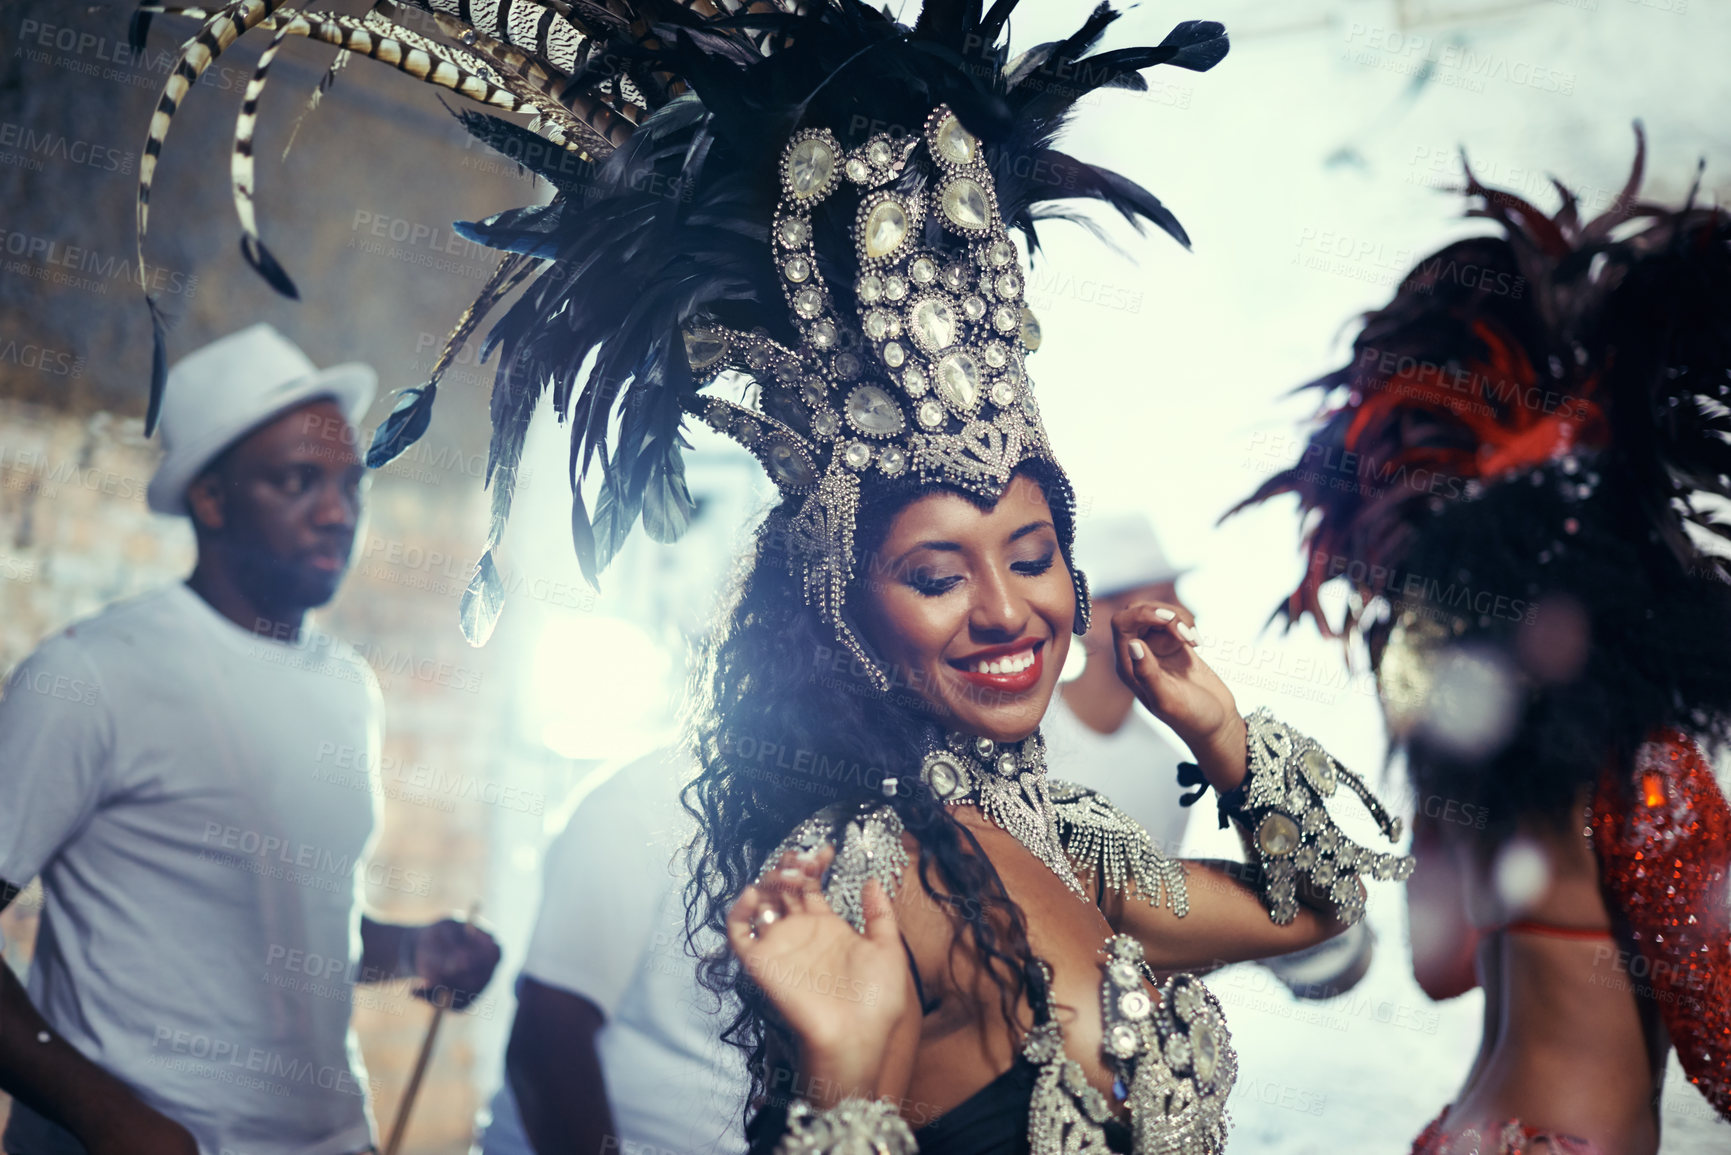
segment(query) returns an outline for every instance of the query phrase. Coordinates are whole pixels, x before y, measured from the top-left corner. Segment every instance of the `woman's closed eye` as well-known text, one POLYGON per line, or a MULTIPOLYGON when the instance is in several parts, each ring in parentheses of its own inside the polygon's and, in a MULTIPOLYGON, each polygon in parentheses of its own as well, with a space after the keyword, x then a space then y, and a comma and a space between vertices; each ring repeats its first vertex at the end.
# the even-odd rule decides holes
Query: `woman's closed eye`
POLYGON ((1023 576, 1040 576, 1049 571, 1054 561, 1056 550, 1049 550, 1040 558, 1014 562, 1011 566, 1012 571, 1023 576))
POLYGON ((946 574, 937 574, 928 569, 920 568, 909 571, 905 580, 907 585, 923 596, 934 597, 948 592, 955 587, 963 580, 960 575, 946 574))

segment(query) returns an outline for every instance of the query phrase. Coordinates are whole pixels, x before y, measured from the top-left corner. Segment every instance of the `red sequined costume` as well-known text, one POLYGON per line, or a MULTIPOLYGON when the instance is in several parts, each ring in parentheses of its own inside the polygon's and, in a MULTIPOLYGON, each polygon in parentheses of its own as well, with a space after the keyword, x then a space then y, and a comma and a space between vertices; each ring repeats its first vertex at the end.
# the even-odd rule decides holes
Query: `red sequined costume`
MULTIPOLYGON (((1602 891, 1630 950, 1631 989, 1639 997, 1655 999, 1687 1077, 1723 1117, 1731 1121, 1731 908, 1727 907, 1727 877, 1731 870, 1731 811, 1698 745, 1679 732, 1668 732, 1642 747, 1627 783, 1607 774, 1595 794, 1591 827, 1600 864, 1602 891)), ((1411 1155, 1522 1155, 1544 1141, 1554 1155, 1602 1155, 1601 1149, 1586 1139, 1524 1126, 1517 1118, 1449 1134, 1442 1126, 1450 1108, 1445 1108, 1416 1139, 1411 1155)))
POLYGON ((1605 1155, 1602 1149, 1589 1141, 1577 1137, 1526 1127, 1516 1118, 1494 1125, 1487 1133, 1471 1127, 1452 1134, 1443 1131, 1443 1121, 1451 1108, 1445 1107, 1416 1140, 1411 1155, 1520 1155, 1537 1150, 1547 1155, 1605 1155), (1536 1147, 1543 1142, 1549 1147, 1536 1147))
POLYGON ((1670 732, 1641 748, 1626 794, 1608 779, 1596 794, 1592 826, 1601 870, 1601 886, 1614 917, 1623 921, 1632 949, 1645 959, 1645 975, 1637 964, 1632 990, 1656 1000, 1686 1075, 1723 1118, 1731 1120, 1731 911, 1727 906, 1727 876, 1731 866, 1731 812, 1700 749, 1682 733, 1670 732))

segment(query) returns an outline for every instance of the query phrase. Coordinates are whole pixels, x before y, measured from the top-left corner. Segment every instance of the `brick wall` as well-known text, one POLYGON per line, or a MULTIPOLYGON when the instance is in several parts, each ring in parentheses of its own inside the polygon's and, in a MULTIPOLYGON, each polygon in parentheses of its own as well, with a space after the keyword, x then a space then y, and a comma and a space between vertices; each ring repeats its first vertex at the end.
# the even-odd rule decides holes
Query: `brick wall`
MULTIPOLYGON (((191 569, 192 539, 185 525, 147 513, 142 496, 158 450, 140 436, 151 334, 133 262, 135 179, 152 108, 190 22, 159 17, 144 55, 125 47, 132 0, 79 4, 18 0, 0 14, 0 274, 0 669, 11 668, 47 634, 119 597, 183 577, 191 569)), ((171 317, 170 359, 250 322, 267 319, 299 342, 319 365, 362 359, 378 368, 381 386, 367 429, 389 409, 389 392, 422 382, 451 324, 493 267, 489 256, 452 234, 449 223, 534 201, 541 194, 518 171, 470 145, 430 88, 368 61, 354 60, 286 144, 333 52, 294 38, 274 65, 257 138, 259 215, 265 239, 300 286, 300 302, 279 298, 239 258, 228 157, 241 91, 269 34, 256 34, 232 48, 182 105, 158 174, 147 250, 148 276, 171 317)), ((523 818, 524 839, 540 834, 541 816, 506 814, 502 797, 556 799, 572 785, 577 767, 515 740, 509 703, 526 638, 507 624, 489 648, 470 650, 456 629, 456 603, 485 532, 483 472, 490 372, 466 353, 441 389, 440 412, 424 444, 376 478, 354 571, 322 623, 369 658, 384 688, 387 716, 381 861, 429 873, 432 891, 423 897, 381 890, 367 897, 381 917, 418 922, 465 909, 498 882, 495 828, 523 818)), ((449 1155, 466 1150, 476 1098, 511 1012, 506 972, 484 1005, 447 1023, 405 1150, 449 1155)), ((380 1128, 388 1127, 429 1017, 426 1006, 390 989, 369 993, 354 1014, 375 1087, 380 1128)), ((15 965, 28 961, 37 899, 28 891, 1 919, 15 965)))

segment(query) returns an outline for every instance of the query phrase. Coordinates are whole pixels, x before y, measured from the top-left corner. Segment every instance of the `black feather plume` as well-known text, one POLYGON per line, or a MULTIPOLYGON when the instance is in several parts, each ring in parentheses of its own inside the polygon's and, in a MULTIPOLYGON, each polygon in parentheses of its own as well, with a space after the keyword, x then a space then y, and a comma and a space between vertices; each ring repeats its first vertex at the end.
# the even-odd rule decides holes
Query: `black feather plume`
POLYGON ((263 243, 248 235, 242 235, 240 246, 243 257, 254 270, 258 272, 275 291, 292 300, 299 300, 298 290, 286 271, 263 243))
POLYGON ((436 398, 437 384, 429 383, 423 386, 404 390, 394 408, 376 430, 366 455, 366 464, 369 469, 383 468, 414 444, 425 432, 430 422, 433 404, 436 398))

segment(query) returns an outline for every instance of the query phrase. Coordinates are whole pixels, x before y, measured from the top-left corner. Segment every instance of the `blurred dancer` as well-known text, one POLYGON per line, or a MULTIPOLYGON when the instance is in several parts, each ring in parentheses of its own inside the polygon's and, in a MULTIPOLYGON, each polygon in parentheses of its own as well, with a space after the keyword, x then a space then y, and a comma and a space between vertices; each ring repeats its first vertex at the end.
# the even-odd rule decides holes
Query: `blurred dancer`
POLYGON ((745 1149, 741 1122, 747 1087, 742 1059, 718 1037, 731 1016, 719 1014, 717 998, 697 985, 696 959, 686 953, 680 848, 690 839, 692 822, 679 803, 679 791, 696 769, 688 757, 666 748, 605 773, 588 785, 547 852, 541 906, 517 988, 518 1008, 506 1055, 506 1079, 494 1099, 483 1155, 732 1155, 745 1149))
MULTIPOLYGON (((1040 725, 1055 775, 1106 795, 1147 829, 1161 853, 1178 856, 1190 814, 1175 783, 1175 768, 1185 758, 1136 707, 1135 691, 1117 674, 1110 621, 1119 611, 1143 601, 1190 608, 1180 599, 1176 583, 1188 570, 1170 562, 1148 517, 1126 512, 1081 521, 1077 528, 1076 557, 1088 575, 1095 609, 1091 627, 1081 640, 1086 663, 1081 674, 1060 687, 1040 725)), ((1327 999, 1350 990, 1367 974, 1376 942, 1367 921, 1359 921, 1336 936, 1307 949, 1258 961, 1300 998, 1327 999)))
POLYGON ((1584 223, 1568 190, 1555 217, 1467 175, 1473 215, 1496 221, 1501 233, 1460 241, 1423 260, 1386 307, 1367 316, 1350 365, 1315 382, 1329 405, 1302 461, 1353 462, 1351 487, 1306 463, 1268 481, 1254 499, 1294 491, 1307 516, 1310 571, 1287 609, 1368 642, 1391 736, 1423 797, 1447 800, 1415 820, 1417 868, 1408 885, 1414 975, 1435 999, 1484 989, 1482 1045, 1459 1093, 1415 1142, 1415 1155, 1550 1153, 1648 1155, 1659 1149, 1659 1095, 1669 1047, 1720 1117, 1731 1119, 1731 941, 1726 902, 1731 814, 1697 743, 1731 736, 1731 562, 1695 544, 1709 519, 1697 502, 1731 495, 1724 401, 1731 364, 1731 225, 1721 211, 1639 203, 1640 152, 1633 176, 1606 214, 1584 223), (1344 622, 1327 622, 1317 591, 1339 575, 1353 581, 1344 622))
POLYGON ((488 981, 499 951, 483 931, 448 920, 423 927, 377 923, 357 910, 377 809, 317 772, 323 766, 376 766, 380 737, 380 697, 370 669, 348 646, 304 629, 306 612, 332 599, 348 566, 361 509, 363 472, 352 426, 374 393, 373 370, 355 363, 320 371, 289 341, 262 323, 219 340, 179 362, 170 375, 162 424, 166 453, 147 491, 153 511, 192 519, 199 554, 189 580, 112 606, 50 638, 9 678, 0 716, 0 906, 40 874, 45 900, 28 992, 0 965, 0 1086, 15 1099, 3 1146, 14 1155, 345 1155, 371 1149, 366 1078, 348 1025, 352 984, 413 976, 466 1002, 488 981))

